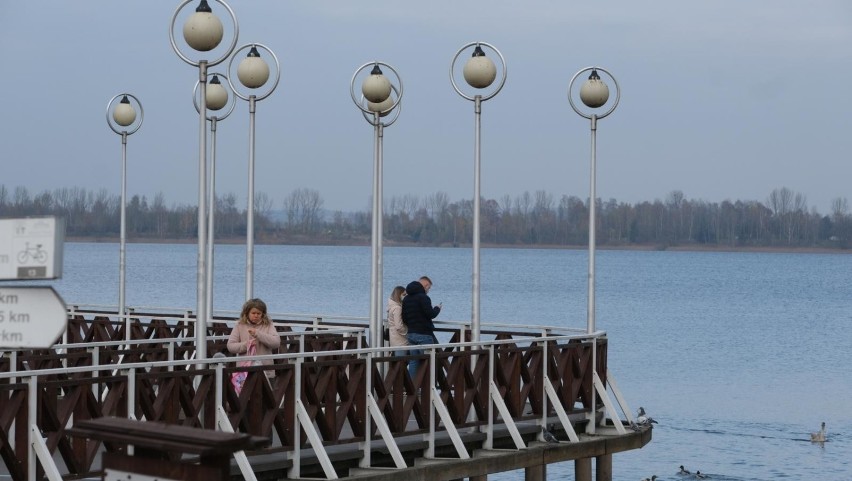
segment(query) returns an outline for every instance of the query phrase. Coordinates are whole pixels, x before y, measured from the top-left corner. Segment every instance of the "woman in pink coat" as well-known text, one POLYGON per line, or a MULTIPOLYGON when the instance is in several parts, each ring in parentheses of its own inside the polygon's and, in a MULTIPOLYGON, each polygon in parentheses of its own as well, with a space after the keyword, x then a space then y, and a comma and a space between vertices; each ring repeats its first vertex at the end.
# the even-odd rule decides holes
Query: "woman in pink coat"
MULTIPOLYGON (((280 338, 267 313, 267 306, 262 300, 255 298, 247 301, 243 306, 240 318, 230 334, 227 345, 229 352, 239 355, 248 353, 253 346, 256 355, 272 354, 280 347, 280 338)), ((267 365, 273 364, 272 360, 264 360, 262 364, 267 365)), ((273 375, 275 371, 268 371, 267 375, 273 375)))

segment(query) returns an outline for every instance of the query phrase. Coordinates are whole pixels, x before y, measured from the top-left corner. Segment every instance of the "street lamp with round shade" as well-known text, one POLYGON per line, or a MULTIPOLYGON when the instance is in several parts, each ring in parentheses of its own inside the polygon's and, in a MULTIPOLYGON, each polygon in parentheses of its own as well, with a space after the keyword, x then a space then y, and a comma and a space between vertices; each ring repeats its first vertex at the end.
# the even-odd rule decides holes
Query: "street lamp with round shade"
MULTIPOLYGON (((610 115, 618 105, 620 97, 620 89, 617 81, 613 75, 604 68, 598 67, 587 67, 577 72, 571 79, 568 89, 568 100, 573 110, 582 117, 590 120, 591 144, 589 191, 588 253, 588 289, 587 312, 587 333, 592 334, 596 332, 596 231, 597 226, 596 215, 597 196, 596 189, 596 134, 598 121, 610 115), (609 101, 609 89, 598 73, 598 69, 610 78, 614 82, 616 97, 604 111, 595 110, 588 112, 580 109, 574 101, 574 86, 576 81, 584 72, 591 71, 590 75, 580 88, 577 95, 583 104, 590 109, 596 109, 606 106, 609 101)), ((591 421, 586 426, 586 432, 594 435, 596 428, 595 413, 591 412, 591 421)), ((597 349, 594 348, 591 361, 593 373, 597 376, 597 349)), ((592 389, 590 405, 597 406, 597 393, 592 389)))
POLYGON ((268 64, 261 58, 256 46, 252 46, 248 54, 240 63, 237 70, 237 75, 241 83, 248 88, 258 88, 264 85, 269 78, 270 72, 268 64))
POLYGON ((206 91, 206 100, 208 109, 217 111, 223 108, 228 102, 228 98, 229 98, 227 90, 223 87, 217 75, 213 75, 206 91))
POLYGON ((609 90, 607 85, 600 77, 596 70, 593 69, 588 79, 580 88, 579 95, 582 102, 587 106, 591 108, 598 108, 606 104, 609 98, 609 90))
POLYGON ((185 22, 183 28, 183 35, 186 42, 190 47, 198 51, 209 51, 217 47, 223 38, 224 32, 223 24, 216 15, 213 14, 211 9, 206 0, 201 0, 195 12, 185 22))
POLYGON ((136 118, 136 113, 127 96, 125 94, 113 112, 113 118, 117 124, 123 127, 126 127, 132 124, 136 118))
POLYGON ((383 146, 384 128, 394 123, 399 116, 401 109, 400 103, 403 93, 402 80, 397 71, 387 63, 375 61, 361 65, 355 72, 350 82, 350 94, 355 105, 361 112, 365 120, 374 127, 373 187, 372 196, 370 299, 369 324, 369 347, 378 347, 382 345, 382 312, 383 246, 383 146), (361 99, 356 94, 357 80, 366 69, 371 69, 366 77, 361 82, 361 99), (380 65, 389 70, 395 78, 395 83, 383 74, 380 65), (391 112, 395 114, 388 116, 391 112))
MULTIPOLYGON (((391 90, 391 84, 388 78, 384 76, 379 66, 375 65, 371 71, 370 75, 365 78, 362 84, 362 93, 369 103, 381 104, 390 98, 391 90)), ((380 110, 386 110, 384 108, 380 110)))
POLYGON ((367 102, 367 109, 371 112, 378 112, 381 118, 387 115, 391 112, 394 103, 394 99, 392 96, 388 96, 384 101, 380 102, 367 102))
MULTIPOLYGON (((210 79, 207 83, 206 96, 207 109, 211 113, 207 117, 210 122, 209 179, 207 210, 207 245, 206 256, 209 267, 206 271, 206 311, 213 317, 213 290, 215 243, 216 193, 216 153, 218 122, 228 117, 233 111, 236 105, 235 97, 231 97, 219 78, 224 74, 209 74, 210 79)), ((196 109, 200 111, 200 96, 198 92, 201 82, 197 82, 193 94, 193 103, 196 109)))
POLYGON ((237 97, 248 101, 249 107, 249 134, 248 185, 246 219, 246 300, 253 298, 254 258, 254 238, 255 164, 255 129, 256 103, 272 94, 279 82, 281 71, 277 57, 272 50, 262 44, 256 43, 249 43, 238 48, 234 53, 228 65, 228 74, 226 78, 233 92, 237 97), (244 49, 249 53, 241 60, 236 69, 236 76, 239 80, 239 84, 246 89, 237 89, 234 82, 232 73, 234 64, 244 49), (270 76, 270 68, 266 61, 261 58, 259 50, 264 50, 272 60, 274 71, 273 81, 266 84, 270 76), (240 90, 251 89, 245 93, 240 90), (258 91, 259 87, 263 87, 263 91, 258 91))
POLYGON ((140 128, 144 118, 144 110, 138 99, 131 94, 122 93, 115 96, 107 103, 106 118, 109 128, 121 136, 122 148, 121 173, 120 237, 119 248, 119 300, 118 313, 123 321, 125 328, 125 337, 128 341, 132 339, 131 319, 127 314, 125 307, 126 275, 126 228, 127 140, 128 136, 134 133, 140 128), (130 100, 134 101, 140 113, 138 120, 136 110, 130 100), (122 99, 116 103, 119 98, 122 99))
POLYGON ((506 81, 507 69, 505 59, 497 49, 485 42, 472 42, 459 49, 453 58, 449 70, 450 80, 454 90, 464 99, 473 101, 475 122, 474 133, 474 170, 472 244, 472 266, 471 341, 475 343, 480 342, 480 253, 481 235, 480 231, 481 205, 481 122, 482 102, 490 99, 500 92, 506 81), (461 69, 461 73, 466 83, 474 89, 488 89, 480 92, 464 93, 456 81, 457 77, 457 63, 463 52, 467 51, 472 46, 474 51, 461 69), (501 64, 501 74, 499 80, 495 86, 493 81, 497 80, 497 69, 495 63, 484 54, 483 46, 495 54, 501 64))
POLYGON ((487 57, 481 47, 477 45, 471 57, 466 63, 463 69, 463 75, 466 82, 472 87, 481 89, 489 87, 495 79, 497 72, 496 67, 493 61, 487 57))
POLYGON ((197 108, 199 114, 198 161, 198 174, 197 245, 198 243, 196 297, 197 305, 195 333, 195 349, 196 359, 205 359, 207 355, 207 334, 208 312, 207 307, 208 293, 206 287, 206 281, 208 268, 207 247, 208 176, 207 167, 207 90, 208 68, 219 64, 231 55, 238 39, 239 27, 235 14, 225 0, 215 0, 226 12, 232 21, 231 40, 227 47, 219 48, 221 56, 213 59, 198 58, 197 52, 207 52, 217 48, 224 37, 224 29, 221 21, 212 12, 206 0, 201 0, 195 12, 188 17, 183 26, 184 45, 195 51, 186 56, 176 39, 176 22, 181 13, 193 0, 183 0, 176 9, 170 21, 169 38, 172 48, 181 60, 198 69, 198 77, 199 104, 197 108))

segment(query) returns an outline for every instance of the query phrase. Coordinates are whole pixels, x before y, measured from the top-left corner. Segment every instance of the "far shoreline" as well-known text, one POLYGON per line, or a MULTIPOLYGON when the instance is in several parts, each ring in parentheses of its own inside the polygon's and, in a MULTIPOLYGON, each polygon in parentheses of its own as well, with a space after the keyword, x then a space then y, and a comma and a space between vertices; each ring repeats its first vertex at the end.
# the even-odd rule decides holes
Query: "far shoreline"
MULTIPOLYGON (((763 246, 723 246, 701 245, 673 245, 631 244, 629 245, 597 245, 596 250, 692 252, 714 252, 727 253, 731 252, 754 253, 792 253, 815 254, 852 254, 852 249, 817 247, 763 246)), ((331 240, 324 242, 309 241, 301 238, 302 242, 274 242, 257 238, 254 245, 328 246, 333 247, 360 246, 365 247, 370 245, 369 239, 363 240, 349 239, 345 240, 331 240)), ((514 245, 482 243, 481 248, 512 249, 542 249, 587 250, 587 246, 569 245, 514 245)), ((134 244, 197 244, 197 240, 190 238, 128 238, 126 242, 134 244)), ((448 244, 432 245, 391 241, 385 240, 383 247, 406 247, 471 248, 471 244, 448 244)), ((66 242, 83 243, 119 243, 119 239, 112 237, 67 237, 66 242)), ((215 239, 216 244, 237 245, 245 245, 244 238, 215 239)))

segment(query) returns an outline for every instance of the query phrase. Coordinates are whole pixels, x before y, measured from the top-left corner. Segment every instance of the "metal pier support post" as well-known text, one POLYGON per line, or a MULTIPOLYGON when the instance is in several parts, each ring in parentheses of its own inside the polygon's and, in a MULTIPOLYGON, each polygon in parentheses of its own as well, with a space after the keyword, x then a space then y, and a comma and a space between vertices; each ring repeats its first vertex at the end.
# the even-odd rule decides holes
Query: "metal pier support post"
POLYGON ((525 481, 546 481, 547 478, 546 471, 547 464, 540 464, 542 465, 527 467, 525 469, 525 481))
POLYGON ((596 476, 596 481, 612 481, 612 454, 603 454, 605 455, 596 456, 595 460, 596 476))
POLYGON ((592 481, 592 467, 591 458, 582 458, 574 460, 575 466, 575 481, 592 481))

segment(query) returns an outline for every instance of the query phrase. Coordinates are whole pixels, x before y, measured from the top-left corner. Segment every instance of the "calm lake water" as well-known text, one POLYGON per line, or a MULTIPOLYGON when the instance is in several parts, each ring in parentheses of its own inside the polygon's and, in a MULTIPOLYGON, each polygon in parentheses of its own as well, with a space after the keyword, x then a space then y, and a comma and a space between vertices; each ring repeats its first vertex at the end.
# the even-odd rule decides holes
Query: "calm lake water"
MULTIPOLYGON (((680 464, 720 480, 852 480, 852 368, 848 357, 852 351, 852 255, 812 254, 601 251, 597 255, 597 327, 609 332, 609 367, 632 409, 642 406, 657 420, 652 442, 645 448, 613 457, 614 480, 634 481, 656 474, 660 480, 689 478, 675 475, 680 464), (809 443, 809 434, 826 421, 829 441, 822 446, 809 443)), ((587 252, 578 250, 484 249, 481 256, 481 321, 586 327, 587 252)), ((357 316, 369 316, 370 247, 256 246, 254 294, 266 300, 273 312, 357 316)), ((128 244, 126 305, 195 309, 197 245, 128 244)), ((395 284, 404 284, 426 273, 435 283, 430 295, 445 308, 438 320, 469 320, 471 315, 471 250, 462 248, 384 248, 384 299, 395 284)), ((51 283, 68 303, 118 305, 118 244, 66 243, 64 277, 51 283)), ((238 311, 245 296, 245 246, 227 245, 215 248, 214 310, 238 311)), ((573 479, 573 462, 549 466, 548 479, 573 479)), ((490 476, 492 480, 523 479, 522 471, 490 476)))

